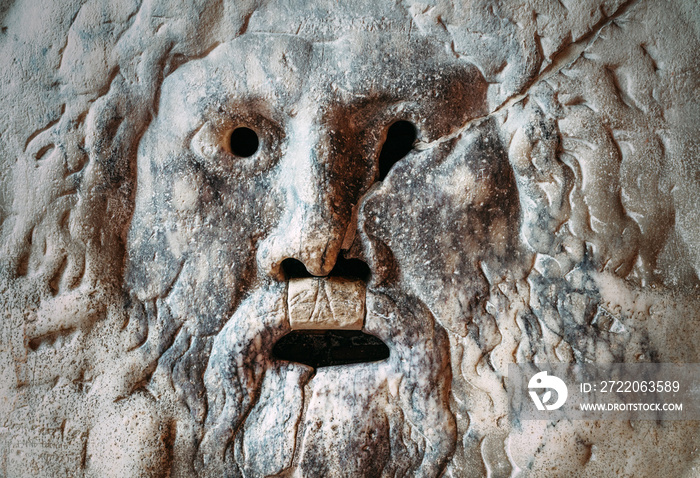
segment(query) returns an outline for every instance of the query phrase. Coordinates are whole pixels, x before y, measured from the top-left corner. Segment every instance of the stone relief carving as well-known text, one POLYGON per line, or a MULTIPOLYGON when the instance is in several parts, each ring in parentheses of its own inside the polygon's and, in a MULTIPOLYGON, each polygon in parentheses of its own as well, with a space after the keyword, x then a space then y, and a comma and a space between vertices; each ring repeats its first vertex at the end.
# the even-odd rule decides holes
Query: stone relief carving
POLYGON ((78 2, 11 2, 0 8, 2 23, 2 167, 0 203, 2 327, 0 331, 0 475, 8 476, 535 476, 694 476, 697 422, 527 422, 509 416, 504 379, 512 362, 698 362, 700 247, 698 129, 698 8, 690 2, 655 3, 651 1, 402 3, 338 2, 191 2, 78 2), (350 356, 332 355, 328 343, 339 345, 350 356), (320 352, 304 363, 304 347, 320 352))

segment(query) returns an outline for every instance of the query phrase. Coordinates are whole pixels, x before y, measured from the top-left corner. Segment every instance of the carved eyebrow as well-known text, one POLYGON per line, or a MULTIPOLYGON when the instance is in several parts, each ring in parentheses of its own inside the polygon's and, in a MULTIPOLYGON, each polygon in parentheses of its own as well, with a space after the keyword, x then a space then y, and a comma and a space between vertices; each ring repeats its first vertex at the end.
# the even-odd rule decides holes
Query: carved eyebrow
POLYGON ((434 100, 443 101, 448 94, 468 83, 481 80, 485 82, 476 68, 469 64, 464 64, 435 70, 414 75, 399 74, 395 76, 386 74, 377 75, 369 81, 361 82, 349 89, 342 89, 355 98, 363 98, 367 104, 374 101, 394 102, 399 101, 418 101, 422 103, 434 100), (425 95, 426 91, 439 93, 436 95, 425 95))

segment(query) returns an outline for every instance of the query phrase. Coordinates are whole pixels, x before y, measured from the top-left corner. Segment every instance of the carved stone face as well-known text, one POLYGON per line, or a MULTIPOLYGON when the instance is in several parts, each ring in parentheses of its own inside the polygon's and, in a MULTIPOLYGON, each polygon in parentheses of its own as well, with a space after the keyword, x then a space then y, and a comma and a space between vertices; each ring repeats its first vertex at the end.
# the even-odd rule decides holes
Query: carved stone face
POLYGON ((256 475, 280 473, 296 457, 300 471, 322 477, 336 469, 367 476, 390 472, 435 476, 455 447, 456 431, 447 396, 450 380, 448 329, 465 336, 479 300, 488 290, 483 268, 498 266, 509 252, 517 201, 513 177, 490 120, 468 135, 458 129, 485 112, 486 82, 474 66, 450 58, 443 49, 420 39, 409 41, 378 35, 355 36, 353 44, 330 44, 258 34, 234 40, 179 68, 164 81, 157 118, 143 136, 138 157, 136 205, 128 238, 127 286, 141 302, 156 301, 156 309, 200 347, 191 346, 183 356, 197 370, 188 374, 190 384, 176 384, 195 417, 203 424, 199 463, 202 471, 241 468, 256 475), (303 318, 297 328, 357 328, 382 340, 391 351, 388 360, 316 369, 276 358, 271 349, 290 329, 290 317, 298 313, 295 301, 310 302, 311 311, 328 301, 327 317, 351 316, 350 323, 320 324, 303 318), (411 149, 383 178, 379 158, 391 125, 398 121, 413 123, 421 149, 411 149), (359 277, 338 265, 353 259, 367 264, 370 277, 359 277), (312 279, 297 278, 282 265, 291 259, 301 262, 312 279), (246 151, 240 136, 245 127, 257 134, 258 146, 246 151), (348 280, 356 285, 354 302, 343 295, 348 280))
POLYGON ((32 0, 15 0, 0 8, 0 50, 6 59, 0 77, 3 115, 0 163, 0 475, 115 477, 325 476, 551 476, 554 469, 563 476, 646 476, 661 469, 676 477, 697 466, 698 422, 586 422, 571 420, 528 421, 509 409, 507 380, 511 363, 699 362, 700 192, 697 14, 687 1, 495 2, 431 2, 358 0, 178 2, 115 0, 51 0, 39 10, 32 0))

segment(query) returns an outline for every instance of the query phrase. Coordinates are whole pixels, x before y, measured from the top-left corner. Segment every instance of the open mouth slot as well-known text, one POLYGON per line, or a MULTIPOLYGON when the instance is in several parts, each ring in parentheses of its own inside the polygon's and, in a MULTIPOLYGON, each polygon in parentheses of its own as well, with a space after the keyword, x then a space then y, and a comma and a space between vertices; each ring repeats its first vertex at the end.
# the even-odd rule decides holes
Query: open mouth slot
POLYGON ((356 330, 299 330, 291 332, 280 339, 273 348, 273 354, 279 359, 302 363, 315 368, 322 367, 379 361, 388 358, 390 354, 389 347, 376 337, 356 330))

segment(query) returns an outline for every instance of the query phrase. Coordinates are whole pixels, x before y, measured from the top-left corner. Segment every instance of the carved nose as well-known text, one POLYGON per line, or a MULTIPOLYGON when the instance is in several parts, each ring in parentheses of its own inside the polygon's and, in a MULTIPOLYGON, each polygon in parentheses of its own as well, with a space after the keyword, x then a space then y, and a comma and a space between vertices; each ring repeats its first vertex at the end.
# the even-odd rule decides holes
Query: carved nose
POLYGON ((328 155, 317 154, 319 141, 308 141, 316 137, 307 130, 302 136, 307 140, 302 144, 291 144, 289 153, 280 162, 279 186, 285 195, 284 211, 278 225, 260 244, 257 258, 259 267, 269 275, 281 280, 286 278, 281 263, 287 259, 294 259, 302 263, 310 275, 328 276, 336 264, 351 216, 352 204, 357 192, 343 176, 343 168, 339 168, 338 162, 328 155))
POLYGON ((258 251, 258 265, 271 276, 280 279, 284 279, 284 272, 281 267, 284 260, 293 259, 300 262, 312 276, 328 276, 336 263, 340 252, 348 221, 343 221, 338 218, 331 217, 323 212, 319 206, 311 207, 307 204, 297 204, 291 205, 294 210, 286 215, 270 236, 262 242, 258 251))

